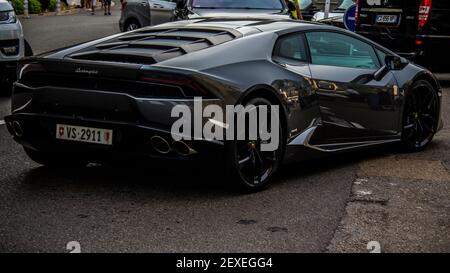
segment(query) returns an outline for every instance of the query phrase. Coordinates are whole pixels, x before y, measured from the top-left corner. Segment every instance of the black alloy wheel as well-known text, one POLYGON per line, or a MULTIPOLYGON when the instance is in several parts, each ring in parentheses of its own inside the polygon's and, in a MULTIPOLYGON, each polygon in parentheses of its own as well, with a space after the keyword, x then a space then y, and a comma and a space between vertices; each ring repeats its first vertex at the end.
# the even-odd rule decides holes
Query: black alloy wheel
POLYGON ((139 22, 137 20, 133 19, 127 22, 125 26, 125 30, 126 32, 135 30, 141 28, 141 26, 139 22))
MULTIPOLYGON (((278 116, 279 136, 279 144, 277 149, 273 151, 263 151, 261 145, 265 143, 261 138, 260 128, 258 128, 257 138, 252 140, 249 135, 248 118, 246 121, 246 132, 237 132, 245 135, 244 140, 236 140, 228 142, 227 157, 227 162, 231 163, 230 170, 231 178, 240 189, 245 191, 252 192, 258 191, 264 188, 268 183, 273 175, 281 164, 284 153, 285 140, 283 136, 281 121, 278 116)), ((267 107, 267 128, 271 128, 271 121, 270 116, 273 109, 271 102, 263 98, 256 98, 248 101, 247 106, 254 107, 255 111, 263 106, 267 107)))
POLYGON ((421 80, 414 84, 409 94, 406 96, 404 112, 403 123, 402 141, 404 148, 408 151, 419 151, 424 149, 432 140, 438 128, 439 105, 439 101, 437 93, 429 82, 421 80))

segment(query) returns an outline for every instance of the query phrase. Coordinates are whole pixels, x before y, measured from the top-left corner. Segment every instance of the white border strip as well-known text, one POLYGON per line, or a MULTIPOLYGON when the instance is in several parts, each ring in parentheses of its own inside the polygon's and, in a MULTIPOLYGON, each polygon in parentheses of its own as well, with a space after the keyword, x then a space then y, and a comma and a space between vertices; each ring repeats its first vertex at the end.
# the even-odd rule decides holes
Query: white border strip
POLYGON ((4 120, 0 120, 0 125, 5 125, 5 121, 4 120))

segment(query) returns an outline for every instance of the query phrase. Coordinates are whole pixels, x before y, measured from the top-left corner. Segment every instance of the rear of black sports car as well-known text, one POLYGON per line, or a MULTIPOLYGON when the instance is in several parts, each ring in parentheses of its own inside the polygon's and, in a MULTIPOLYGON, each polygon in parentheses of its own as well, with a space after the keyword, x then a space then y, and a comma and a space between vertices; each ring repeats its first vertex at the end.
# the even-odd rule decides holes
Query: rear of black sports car
POLYGON ((186 105, 194 111, 194 97, 202 99, 202 107, 211 104, 221 105, 222 101, 197 79, 195 72, 151 67, 153 64, 194 51, 219 44, 235 38, 237 34, 221 30, 203 32, 199 30, 184 30, 183 33, 175 32, 168 33, 155 39, 155 33, 168 32, 159 30, 154 32, 140 32, 118 36, 78 48, 70 49, 70 54, 63 51, 27 60, 22 65, 18 82, 14 86, 14 93, 12 103, 12 115, 6 118, 7 127, 17 142, 23 145, 29 155, 33 158, 33 153, 42 152, 59 155, 62 161, 77 157, 89 160, 101 160, 127 156, 162 157, 166 158, 187 159, 199 157, 215 149, 222 149, 223 144, 219 142, 198 141, 194 142, 180 141, 174 143, 171 136, 171 127, 176 119, 171 117, 172 108, 179 104, 186 105), (184 35, 184 41, 179 39, 179 35, 184 35))

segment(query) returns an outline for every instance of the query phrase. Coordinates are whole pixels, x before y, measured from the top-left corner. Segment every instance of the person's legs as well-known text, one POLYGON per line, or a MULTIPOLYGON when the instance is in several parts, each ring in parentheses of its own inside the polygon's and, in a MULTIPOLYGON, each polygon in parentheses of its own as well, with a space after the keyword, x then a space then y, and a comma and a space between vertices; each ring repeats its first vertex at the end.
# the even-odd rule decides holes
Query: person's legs
POLYGON ((113 0, 105 0, 105 14, 106 12, 106 8, 107 10, 107 14, 110 15, 111 15, 111 1, 113 0))
POLYGON ((92 0, 91 4, 92 6, 92 15, 96 14, 95 13, 95 10, 96 0, 92 0))

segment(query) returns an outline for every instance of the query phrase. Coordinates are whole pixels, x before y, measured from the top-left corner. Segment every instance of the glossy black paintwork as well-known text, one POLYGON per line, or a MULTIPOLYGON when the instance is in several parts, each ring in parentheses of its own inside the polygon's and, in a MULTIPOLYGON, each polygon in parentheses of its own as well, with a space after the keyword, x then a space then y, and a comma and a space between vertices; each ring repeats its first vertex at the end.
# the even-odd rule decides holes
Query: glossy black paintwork
MULTIPOLYGON (((429 71, 413 64, 406 64, 402 70, 389 71, 379 82, 373 79, 374 70, 362 69, 350 69, 312 65, 307 62, 299 63, 282 63, 274 61, 272 55, 274 44, 281 35, 323 30, 342 33, 361 39, 390 54, 395 54, 355 34, 326 25, 304 23, 287 20, 244 19, 203 19, 170 23, 152 28, 192 28, 225 27, 240 32, 242 36, 232 41, 151 65, 146 65, 73 60, 66 56, 97 44, 119 36, 117 35, 59 51, 50 53, 28 60, 29 66, 21 73, 25 74, 36 69, 54 73, 74 73, 75 69, 98 70, 97 74, 89 77, 115 78, 136 81, 140 76, 156 72, 170 73, 189 77, 203 86, 215 99, 205 100, 203 104, 236 105, 251 96, 262 96, 272 98, 276 104, 280 104, 283 111, 284 125, 287 141, 287 159, 312 156, 317 153, 328 153, 399 141, 401 136, 401 125, 404 99, 414 81, 420 78, 430 81, 441 95, 439 83, 429 71), (326 89, 328 84, 335 85, 335 90, 326 89)), ((56 100, 50 93, 58 90, 45 88, 38 90, 21 86, 19 81, 15 88, 12 103, 13 114, 5 119, 9 121, 26 117, 39 123, 45 118, 55 122, 59 119, 67 119, 90 126, 103 126, 107 123, 114 127, 115 120, 99 120, 88 115, 74 116, 47 116, 34 110, 33 103, 46 96, 50 103, 63 103, 68 107, 79 106, 89 100, 93 101, 88 110, 95 110, 96 105, 108 111, 117 110, 117 103, 113 103, 113 97, 122 96, 129 108, 138 118, 121 122, 121 126, 145 128, 150 132, 168 133, 175 119, 170 117, 171 107, 181 103, 193 108, 193 101, 189 99, 175 100, 156 98, 142 98, 106 92, 91 92, 87 90, 59 90, 71 92, 70 100, 64 100, 65 95, 56 100)), ((36 149, 44 149, 40 146, 32 147, 36 149)))

